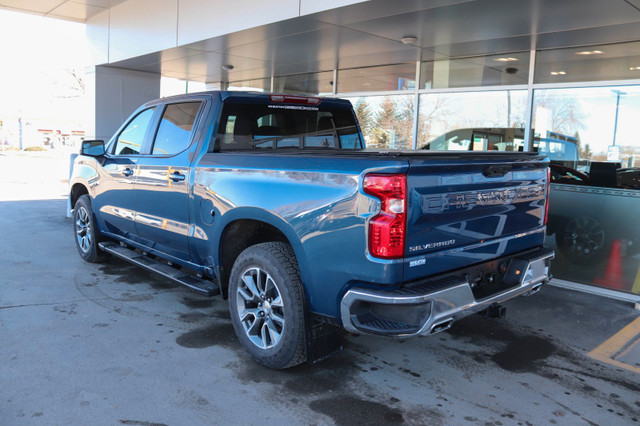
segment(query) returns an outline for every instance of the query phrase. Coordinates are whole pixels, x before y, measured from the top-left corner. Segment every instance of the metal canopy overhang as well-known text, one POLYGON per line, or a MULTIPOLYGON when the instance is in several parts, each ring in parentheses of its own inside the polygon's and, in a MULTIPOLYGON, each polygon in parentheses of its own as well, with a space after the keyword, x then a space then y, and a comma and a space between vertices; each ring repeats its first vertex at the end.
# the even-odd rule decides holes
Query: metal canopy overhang
POLYGON ((87 19, 116 5, 126 0, 0 0, 0 8, 20 12, 33 14, 41 16, 73 21, 78 22, 86 22, 87 19))
MULTIPOLYGON (((109 64, 114 67, 158 73, 168 77, 206 82, 230 82, 266 78, 276 76, 319 72, 434 59, 475 56, 542 49, 582 46, 640 40, 640 1, 636 0, 458 0, 410 0, 399 2, 372 0, 349 6, 278 22, 109 64), (406 36, 416 36, 418 45, 405 45, 400 40, 406 36), (222 64, 234 65, 231 71, 222 71, 222 64)), ((76 0, 72 2, 59 0, 15 1, 0 0, 0 7, 14 7, 18 4, 29 4, 32 12, 57 17, 64 4, 73 3, 93 7, 109 8, 122 1, 114 0, 76 0)))
POLYGON ((640 40, 640 11, 632 4, 623 0, 565 0, 561 2, 550 0, 445 0, 390 2, 385 0, 375 0, 341 8, 266 25, 111 64, 113 66, 157 73, 170 77, 206 82, 229 82, 265 78, 276 76, 318 72, 417 61, 521 51, 640 40), (414 36, 418 39, 417 46, 402 44, 401 39, 406 36, 414 36), (222 64, 233 64, 233 71, 222 71, 222 64))

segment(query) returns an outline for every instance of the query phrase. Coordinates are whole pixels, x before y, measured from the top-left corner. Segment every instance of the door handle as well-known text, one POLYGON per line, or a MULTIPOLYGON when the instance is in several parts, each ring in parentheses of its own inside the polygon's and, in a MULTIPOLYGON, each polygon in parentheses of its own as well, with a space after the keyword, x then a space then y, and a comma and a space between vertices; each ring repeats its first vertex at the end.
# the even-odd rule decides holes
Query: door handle
POLYGON ((177 171, 176 171, 172 174, 170 174, 170 179, 175 182, 182 181, 184 181, 186 176, 177 171))
POLYGON ((134 173, 132 169, 128 168, 125 168, 122 172, 123 175, 127 177, 131 176, 134 173))

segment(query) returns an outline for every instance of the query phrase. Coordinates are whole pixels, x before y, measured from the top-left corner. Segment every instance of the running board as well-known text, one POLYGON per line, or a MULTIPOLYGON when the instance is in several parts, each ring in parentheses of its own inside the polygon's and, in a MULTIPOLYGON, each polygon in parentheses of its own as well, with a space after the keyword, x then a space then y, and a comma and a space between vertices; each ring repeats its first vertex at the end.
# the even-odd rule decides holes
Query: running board
POLYGON ((100 249, 122 259, 153 272, 157 273, 178 283, 202 293, 207 296, 213 296, 221 294, 219 288, 215 283, 184 272, 171 266, 151 258, 143 254, 113 242, 99 242, 100 249))

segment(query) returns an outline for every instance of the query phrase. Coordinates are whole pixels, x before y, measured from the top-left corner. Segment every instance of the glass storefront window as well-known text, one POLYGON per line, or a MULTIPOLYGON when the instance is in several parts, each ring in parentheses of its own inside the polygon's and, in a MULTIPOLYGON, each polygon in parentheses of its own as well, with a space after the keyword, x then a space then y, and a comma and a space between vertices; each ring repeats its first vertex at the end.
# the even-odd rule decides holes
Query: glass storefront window
POLYGON ((524 132, 527 94, 526 90, 507 90, 503 91, 437 94, 420 94, 420 106, 417 148, 430 150, 519 151, 524 150, 524 132))
POLYGON ((640 42, 625 43, 575 48, 558 49, 538 51, 536 54, 535 83, 553 83, 631 79, 640 79, 640 42))
POLYGON ((413 141, 412 135, 413 131, 415 104, 413 95, 387 95, 389 96, 344 97, 352 102, 355 111, 368 148, 389 149, 411 149, 413 141))
POLYGON ((551 161, 552 185, 551 184, 547 245, 555 248, 558 254, 552 266, 555 277, 640 294, 640 227, 635 225, 640 207, 640 139, 635 135, 637 118, 640 111, 640 86, 613 87, 536 90, 534 94, 533 149, 548 155, 551 161))
POLYGON ((530 53, 527 51, 496 55, 466 58, 436 60, 422 63, 421 70, 420 89, 470 87, 512 85, 523 85, 528 83, 529 61, 530 53))
POLYGON ((354 92, 387 91, 415 90, 416 66, 416 62, 409 63, 354 69, 338 70, 338 90, 343 93, 354 92))
POLYGON ((182 94, 198 92, 207 90, 206 84, 202 82, 181 80, 172 78, 165 77, 161 77, 160 86, 160 96, 165 97, 182 94))
POLYGON ((304 94, 307 95, 327 95, 333 93, 333 71, 308 74, 300 74, 276 77, 274 80, 274 92, 279 93, 304 94))
POLYGON ((263 79, 257 79, 240 81, 230 82, 227 90, 234 91, 250 91, 269 92, 271 88, 271 83, 270 79, 267 78, 263 79))

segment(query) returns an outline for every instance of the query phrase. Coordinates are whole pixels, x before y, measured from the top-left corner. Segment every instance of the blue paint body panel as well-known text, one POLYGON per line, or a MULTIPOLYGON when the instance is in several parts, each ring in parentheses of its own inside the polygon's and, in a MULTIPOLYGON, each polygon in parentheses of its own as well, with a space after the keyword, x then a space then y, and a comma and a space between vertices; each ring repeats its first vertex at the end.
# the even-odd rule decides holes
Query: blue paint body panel
MULTIPOLYGON (((227 227, 236 221, 249 219, 264 222, 278 229, 291 243, 297 257, 310 311, 339 320, 339 302, 347 290, 355 285, 392 290, 412 281, 477 264, 542 245, 544 234, 543 218, 546 197, 547 159, 532 153, 382 152, 363 150, 261 150, 217 152, 212 148, 217 138, 222 108, 225 102, 256 104, 270 103, 269 95, 228 92, 210 92, 158 100, 141 107, 158 106, 154 122, 156 127, 164 104, 197 99, 203 103, 189 148, 173 156, 157 157, 149 155, 154 132, 148 132, 140 155, 125 157, 109 154, 115 139, 126 123, 107 145, 107 155, 99 160, 81 155, 76 159, 71 185, 85 185, 92 199, 98 227, 107 236, 147 249, 201 273, 210 274, 221 265, 220 239, 227 227), (368 253, 368 220, 379 213, 380 201, 362 191, 362 181, 367 173, 401 173, 407 175, 407 215, 404 259, 391 260, 376 259, 368 253), (486 176, 486 168, 506 166, 509 172, 500 176, 486 176), (176 171, 186 178, 176 183, 170 178, 176 171), (121 175, 125 167, 134 171, 130 177, 121 175)), ((351 108, 351 103, 342 100, 322 99, 323 108, 351 108)))

